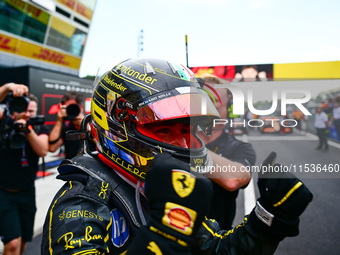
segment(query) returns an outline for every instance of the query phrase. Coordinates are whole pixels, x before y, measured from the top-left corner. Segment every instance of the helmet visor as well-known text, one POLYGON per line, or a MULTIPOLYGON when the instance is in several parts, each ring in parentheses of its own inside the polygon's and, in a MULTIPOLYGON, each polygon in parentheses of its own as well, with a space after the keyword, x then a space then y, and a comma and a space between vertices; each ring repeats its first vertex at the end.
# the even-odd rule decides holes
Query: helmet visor
POLYGON ((139 124, 147 124, 155 122, 178 119, 190 118, 190 122, 194 122, 200 126, 204 128, 208 126, 212 126, 214 119, 220 118, 220 116, 207 94, 204 92, 202 93, 191 93, 181 94, 158 100, 147 105, 141 108, 136 111, 136 117, 139 124))

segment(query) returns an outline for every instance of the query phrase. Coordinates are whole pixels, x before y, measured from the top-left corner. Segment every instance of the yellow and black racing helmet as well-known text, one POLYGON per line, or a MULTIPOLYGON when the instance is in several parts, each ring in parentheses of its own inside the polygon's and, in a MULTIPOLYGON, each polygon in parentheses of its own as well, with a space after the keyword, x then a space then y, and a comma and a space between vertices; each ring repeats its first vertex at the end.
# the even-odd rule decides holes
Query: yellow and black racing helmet
POLYGON ((101 70, 95 79, 91 105, 92 127, 91 131, 101 160, 132 182, 143 181, 154 157, 160 153, 169 153, 174 157, 190 163, 193 167, 206 165, 207 160, 207 151, 201 140, 195 135, 198 128, 207 132, 211 129, 214 119, 219 118, 219 115, 208 96, 201 88, 193 73, 185 66, 168 61, 159 59, 140 58, 126 60, 105 71, 101 70), (185 148, 161 141, 150 132, 147 127, 161 123, 187 123, 191 126, 190 133, 190 146, 185 148))

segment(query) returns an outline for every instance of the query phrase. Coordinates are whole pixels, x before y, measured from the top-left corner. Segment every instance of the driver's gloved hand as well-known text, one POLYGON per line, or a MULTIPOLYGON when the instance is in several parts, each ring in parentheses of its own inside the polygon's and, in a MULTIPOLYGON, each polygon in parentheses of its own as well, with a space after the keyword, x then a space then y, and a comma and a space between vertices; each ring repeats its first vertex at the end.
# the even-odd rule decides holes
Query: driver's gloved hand
POLYGON ((164 254, 190 254, 190 246, 193 240, 193 235, 201 224, 209 210, 211 198, 213 193, 211 181, 204 176, 196 175, 190 172, 190 165, 172 157, 170 154, 160 154, 154 159, 151 167, 146 176, 145 187, 145 193, 150 205, 150 220, 148 224, 140 229, 132 244, 129 248, 127 254, 154 254, 153 251, 160 251, 164 254))

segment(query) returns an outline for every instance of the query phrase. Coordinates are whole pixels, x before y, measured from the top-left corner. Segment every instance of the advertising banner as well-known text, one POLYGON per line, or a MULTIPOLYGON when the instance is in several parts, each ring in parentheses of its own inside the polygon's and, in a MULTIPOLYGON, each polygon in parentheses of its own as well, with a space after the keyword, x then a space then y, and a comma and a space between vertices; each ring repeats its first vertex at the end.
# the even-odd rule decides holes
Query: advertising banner
POLYGON ((29 58, 54 64, 78 70, 81 62, 81 58, 73 56, 63 53, 35 44, 22 40, 0 33, 0 50, 8 53, 15 54, 20 56, 29 58))

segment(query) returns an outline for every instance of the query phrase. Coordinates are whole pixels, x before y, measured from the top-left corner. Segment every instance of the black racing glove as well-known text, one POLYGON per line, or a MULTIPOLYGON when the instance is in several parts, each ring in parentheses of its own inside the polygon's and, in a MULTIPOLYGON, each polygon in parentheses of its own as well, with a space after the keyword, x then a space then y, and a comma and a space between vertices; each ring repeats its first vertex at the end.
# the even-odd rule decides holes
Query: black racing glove
POLYGON ((203 176, 196 176, 190 173, 190 165, 172 157, 168 154, 160 154, 154 159, 151 167, 146 176, 145 187, 145 195, 147 196, 150 206, 150 220, 147 226, 140 229, 128 250, 128 254, 155 254, 152 252, 161 251, 156 254, 190 254, 190 247, 193 239, 193 235, 200 226, 205 216, 208 212, 213 192, 211 181, 203 176))
POLYGON ((313 196, 309 189, 293 174, 288 172, 284 172, 282 166, 274 163, 277 154, 273 151, 265 160, 262 165, 261 173, 259 174, 258 187, 261 195, 257 202, 256 206, 251 213, 249 217, 249 221, 254 228, 264 232, 274 238, 281 240, 285 237, 298 235, 299 231, 299 217, 303 212, 312 200, 313 196))

